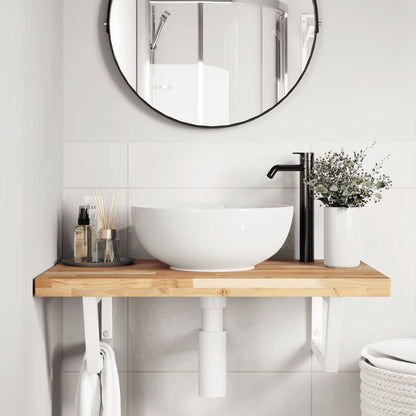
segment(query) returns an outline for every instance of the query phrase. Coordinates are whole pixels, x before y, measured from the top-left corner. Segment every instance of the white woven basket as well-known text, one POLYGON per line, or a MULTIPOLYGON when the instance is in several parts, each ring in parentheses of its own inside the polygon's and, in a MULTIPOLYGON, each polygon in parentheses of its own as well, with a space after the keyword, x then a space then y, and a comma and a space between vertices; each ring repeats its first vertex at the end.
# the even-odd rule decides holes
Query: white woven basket
POLYGON ((377 368, 361 359, 359 364, 360 368, 361 388, 361 410, 362 416, 416 416, 416 375, 412 375, 395 372, 377 368))

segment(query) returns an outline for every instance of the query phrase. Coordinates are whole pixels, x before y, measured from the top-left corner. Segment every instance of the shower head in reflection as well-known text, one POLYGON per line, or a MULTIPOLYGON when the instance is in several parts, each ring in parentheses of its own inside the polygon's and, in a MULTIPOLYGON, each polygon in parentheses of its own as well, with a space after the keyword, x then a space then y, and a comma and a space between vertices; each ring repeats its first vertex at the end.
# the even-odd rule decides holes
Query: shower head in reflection
POLYGON ((159 38, 164 25, 171 13, 165 10, 162 14, 157 28, 153 36, 152 43, 151 41, 150 48, 152 51, 156 49, 158 40, 159 38))

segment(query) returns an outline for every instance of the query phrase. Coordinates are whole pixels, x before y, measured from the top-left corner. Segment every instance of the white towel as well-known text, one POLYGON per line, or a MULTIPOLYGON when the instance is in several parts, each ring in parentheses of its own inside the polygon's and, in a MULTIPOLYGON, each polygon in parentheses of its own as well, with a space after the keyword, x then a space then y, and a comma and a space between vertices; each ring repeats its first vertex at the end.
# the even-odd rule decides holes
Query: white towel
POLYGON ((369 345, 362 349, 361 355, 369 361, 374 366, 386 370, 408 374, 416 375, 416 339, 409 338, 405 339, 393 339, 374 343, 369 345))
POLYGON ((103 358, 103 368, 99 374, 91 373, 87 372, 86 358, 84 358, 79 376, 76 397, 76 416, 121 416, 120 388, 117 368, 115 356, 113 349, 108 343, 100 342, 100 352, 103 358))
POLYGON ((102 412, 102 416, 121 416, 121 411, 120 388, 118 373, 114 351, 111 346, 107 343, 102 342, 100 346, 100 351, 103 356, 103 368, 101 372, 101 390, 102 412))

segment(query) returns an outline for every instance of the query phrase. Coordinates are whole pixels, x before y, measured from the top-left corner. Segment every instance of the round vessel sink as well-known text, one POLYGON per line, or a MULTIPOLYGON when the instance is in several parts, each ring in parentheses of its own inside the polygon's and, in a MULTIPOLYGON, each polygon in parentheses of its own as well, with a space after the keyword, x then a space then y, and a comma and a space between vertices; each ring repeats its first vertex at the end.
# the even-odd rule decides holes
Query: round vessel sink
POLYGON ((224 205, 212 204, 144 206, 131 207, 135 231, 142 245, 149 254, 167 264, 173 269, 189 271, 220 272, 248 270, 253 268, 257 264, 269 258, 281 248, 288 236, 293 216, 293 206, 283 205, 236 206, 228 204, 224 205))

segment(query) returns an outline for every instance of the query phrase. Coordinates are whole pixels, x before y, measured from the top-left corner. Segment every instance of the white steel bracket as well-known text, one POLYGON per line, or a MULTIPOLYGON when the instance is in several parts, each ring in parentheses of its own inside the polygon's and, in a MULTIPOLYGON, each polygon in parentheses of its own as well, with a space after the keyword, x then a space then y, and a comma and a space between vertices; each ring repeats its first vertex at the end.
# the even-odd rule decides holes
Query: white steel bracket
POLYGON ((103 364, 100 352, 100 340, 110 343, 112 340, 113 325, 112 318, 112 297, 83 297, 83 308, 84 326, 85 344, 87 364, 87 371, 91 373, 100 373, 103 364), (101 301, 101 332, 100 330, 99 313, 98 306, 101 301))
POLYGON ((342 297, 313 297, 311 300, 311 349, 321 364, 325 372, 332 373, 338 372, 338 362, 342 312, 342 297))

